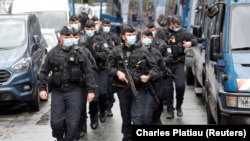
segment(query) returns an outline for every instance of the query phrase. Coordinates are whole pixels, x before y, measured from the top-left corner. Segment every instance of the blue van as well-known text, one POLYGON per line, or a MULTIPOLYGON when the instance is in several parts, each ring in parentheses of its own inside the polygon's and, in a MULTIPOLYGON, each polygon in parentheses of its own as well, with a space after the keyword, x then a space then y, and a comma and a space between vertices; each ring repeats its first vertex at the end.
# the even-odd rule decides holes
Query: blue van
POLYGON ((213 0, 213 2, 208 5, 206 12, 208 22, 205 27, 208 29, 203 31, 206 32, 206 39, 208 44, 206 48, 205 61, 205 72, 206 76, 205 85, 206 92, 205 93, 205 103, 207 111, 207 120, 208 124, 237 124, 235 125, 245 124, 250 125, 250 60, 250 41, 249 43, 250 21, 249 11, 250 5, 250 0, 213 0))
POLYGON ((11 15, 8 14, 0 16, 0 78, 0 102, 23 102, 27 103, 30 109, 34 111, 40 110, 40 99, 38 93, 37 87, 38 77, 43 61, 45 57, 45 49, 42 45, 42 36, 40 27, 39 20, 36 14, 21 14, 11 15))

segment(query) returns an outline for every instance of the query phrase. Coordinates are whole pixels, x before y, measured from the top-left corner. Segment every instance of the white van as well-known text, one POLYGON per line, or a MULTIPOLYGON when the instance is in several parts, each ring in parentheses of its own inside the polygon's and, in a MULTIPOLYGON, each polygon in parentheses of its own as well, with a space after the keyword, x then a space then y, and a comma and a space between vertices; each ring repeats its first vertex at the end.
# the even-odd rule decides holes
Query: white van
POLYGON ((68 24, 70 13, 71 15, 70 5, 69 0, 14 0, 10 9, 10 13, 14 14, 17 13, 37 13, 38 15, 41 27, 42 28, 54 28, 56 32, 60 32, 58 31, 64 26, 68 24))

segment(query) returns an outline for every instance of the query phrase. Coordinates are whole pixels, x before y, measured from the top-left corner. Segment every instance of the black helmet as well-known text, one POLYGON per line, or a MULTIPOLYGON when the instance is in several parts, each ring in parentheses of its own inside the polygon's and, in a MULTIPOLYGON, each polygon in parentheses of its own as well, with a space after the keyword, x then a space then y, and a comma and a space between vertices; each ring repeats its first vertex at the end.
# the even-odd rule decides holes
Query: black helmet
POLYGON ((180 24, 181 26, 182 22, 182 17, 179 15, 173 15, 172 18, 172 22, 175 23, 180 24))
POLYGON ((166 26, 167 25, 167 21, 166 17, 162 14, 160 14, 157 19, 157 23, 161 26, 166 26))
POLYGON ((86 21, 88 22, 85 23, 85 27, 91 28, 89 27, 95 27, 95 24, 93 20, 90 19, 86 21))
POLYGON ((110 20, 107 18, 105 18, 102 20, 102 24, 110 24, 110 20))
POLYGON ((98 17, 94 15, 91 19, 91 20, 96 21, 100 20, 99 19, 98 17))
POLYGON ((63 26, 61 30, 60 31, 60 35, 69 36, 73 33, 72 32, 67 26, 63 26))

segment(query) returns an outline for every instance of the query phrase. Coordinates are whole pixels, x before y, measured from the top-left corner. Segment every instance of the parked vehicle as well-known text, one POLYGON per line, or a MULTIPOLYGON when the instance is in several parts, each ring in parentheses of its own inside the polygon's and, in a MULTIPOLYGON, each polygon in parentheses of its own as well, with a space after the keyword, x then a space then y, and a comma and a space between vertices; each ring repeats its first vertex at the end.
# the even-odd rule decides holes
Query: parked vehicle
MULTIPOLYGON (((211 3, 201 4, 207 7, 204 13, 206 16, 202 21, 202 27, 197 26, 195 29, 198 37, 204 38, 206 44, 205 47, 205 63, 204 67, 205 79, 204 81, 205 85, 205 103, 207 111, 207 120, 208 124, 250 124, 250 76, 249 72, 250 70, 250 43, 248 37, 250 30, 249 24, 250 24, 249 10, 250 6, 250 0, 212 0, 211 3)), ((199 7, 200 11, 203 8, 199 7)))
POLYGON ((11 6, 11 10, 9 11, 13 14, 20 13, 37 13, 38 15, 41 27, 42 28, 54 28, 58 33, 63 26, 68 25, 69 18, 72 13, 71 7, 69 1, 70 0, 14 0, 11 6))
POLYGON ((111 28, 113 31, 117 31, 119 34, 121 30, 122 21, 121 10, 121 2, 120 4, 119 0, 110 0, 106 1, 100 0, 100 2, 95 2, 89 5, 88 10, 88 14, 91 19, 94 16, 96 16, 102 20, 105 18, 109 19, 111 23, 111 28))
POLYGON ((46 50, 46 54, 47 53, 53 48, 58 45, 59 42, 58 37, 54 29, 44 28, 42 28, 41 31, 44 38, 47 44, 46 50))
POLYGON ((37 111, 40 109, 40 99, 38 95, 37 85, 38 83, 38 77, 45 55, 45 49, 42 45, 42 35, 38 18, 37 14, 15 14, 11 15, 7 14, 5 15, 0 15, 0 53, 0 102, 6 102, 4 101, 13 102, 22 102, 27 103, 30 109, 37 111))

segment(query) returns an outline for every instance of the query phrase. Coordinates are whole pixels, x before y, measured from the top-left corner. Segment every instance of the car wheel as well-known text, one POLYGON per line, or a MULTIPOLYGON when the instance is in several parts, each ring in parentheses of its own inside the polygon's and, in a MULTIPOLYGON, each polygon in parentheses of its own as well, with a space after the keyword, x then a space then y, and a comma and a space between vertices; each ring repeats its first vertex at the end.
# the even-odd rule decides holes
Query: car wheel
POLYGON ((36 85, 36 90, 33 92, 35 92, 35 96, 33 100, 28 102, 28 106, 30 110, 31 109, 33 111, 39 111, 40 109, 40 98, 38 94, 38 90, 36 85))

